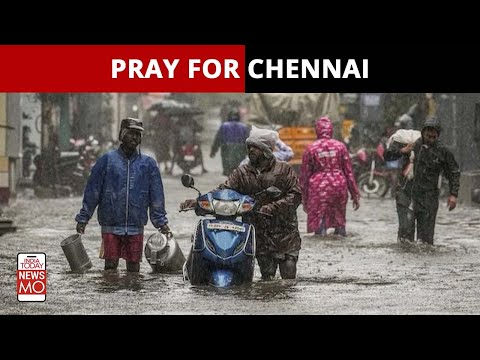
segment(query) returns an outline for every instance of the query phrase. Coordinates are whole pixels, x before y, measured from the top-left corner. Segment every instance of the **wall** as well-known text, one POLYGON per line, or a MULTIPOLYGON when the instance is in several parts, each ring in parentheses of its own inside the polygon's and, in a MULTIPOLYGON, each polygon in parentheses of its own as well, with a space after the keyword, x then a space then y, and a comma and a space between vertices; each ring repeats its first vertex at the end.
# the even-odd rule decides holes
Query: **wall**
POLYGON ((8 204, 12 195, 15 195, 15 188, 17 176, 17 163, 20 158, 20 152, 21 148, 19 139, 20 137, 20 98, 19 94, 0 93, 0 205, 8 204))

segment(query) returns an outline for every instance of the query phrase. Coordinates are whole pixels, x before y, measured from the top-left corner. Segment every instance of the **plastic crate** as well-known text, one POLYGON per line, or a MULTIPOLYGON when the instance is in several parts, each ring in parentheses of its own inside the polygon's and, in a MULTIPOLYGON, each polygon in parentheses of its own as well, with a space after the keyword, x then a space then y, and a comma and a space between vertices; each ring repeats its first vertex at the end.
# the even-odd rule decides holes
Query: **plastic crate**
POLYGON ((278 130, 279 136, 283 141, 288 140, 307 140, 309 139, 314 140, 317 138, 315 130, 313 127, 284 127, 278 130))

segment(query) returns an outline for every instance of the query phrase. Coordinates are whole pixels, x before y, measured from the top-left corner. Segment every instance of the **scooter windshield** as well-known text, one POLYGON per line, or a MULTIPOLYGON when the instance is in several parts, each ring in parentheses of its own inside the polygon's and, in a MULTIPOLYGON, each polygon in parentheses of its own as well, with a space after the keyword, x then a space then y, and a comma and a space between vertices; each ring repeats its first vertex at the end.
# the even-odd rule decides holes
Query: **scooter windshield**
POLYGON ((235 191, 230 189, 225 189, 223 190, 219 190, 212 192, 212 198, 216 200, 235 201, 237 201, 241 199, 242 195, 235 191))

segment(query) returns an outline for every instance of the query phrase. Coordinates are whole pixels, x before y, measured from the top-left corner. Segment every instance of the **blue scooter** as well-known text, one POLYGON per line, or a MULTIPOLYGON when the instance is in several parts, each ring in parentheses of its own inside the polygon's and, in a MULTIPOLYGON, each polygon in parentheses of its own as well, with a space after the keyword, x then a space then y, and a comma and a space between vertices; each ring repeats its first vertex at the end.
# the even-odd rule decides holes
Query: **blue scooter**
POLYGON ((212 191, 202 195, 200 191, 194 187, 194 179, 190 174, 184 174, 181 179, 184 186, 196 190, 198 195, 195 207, 183 209, 179 211, 195 210, 197 216, 213 216, 213 218, 204 218, 198 222, 192 235, 192 246, 188 257, 183 267, 184 280, 188 280, 193 285, 211 285, 224 288, 234 285, 250 284, 253 280, 255 261, 255 229, 253 225, 237 220, 237 218, 253 210, 255 206, 255 197, 267 193, 275 196, 281 192, 278 188, 272 187, 252 196, 244 195, 230 189, 212 191))

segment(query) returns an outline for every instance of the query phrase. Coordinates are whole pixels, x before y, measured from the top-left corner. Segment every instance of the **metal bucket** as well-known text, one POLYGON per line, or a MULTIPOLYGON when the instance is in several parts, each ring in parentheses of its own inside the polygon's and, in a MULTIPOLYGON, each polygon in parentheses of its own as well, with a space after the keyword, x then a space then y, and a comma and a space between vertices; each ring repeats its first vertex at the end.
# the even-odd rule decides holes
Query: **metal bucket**
POLYGON ((157 232, 149 236, 144 249, 145 255, 146 258, 152 268, 153 272, 167 273, 170 272, 181 272, 186 259, 176 240, 171 236, 167 236, 159 232, 157 232))
POLYGON ((81 240, 81 234, 76 234, 63 239, 60 244, 64 253, 73 272, 84 272, 92 267, 92 264, 81 240))

